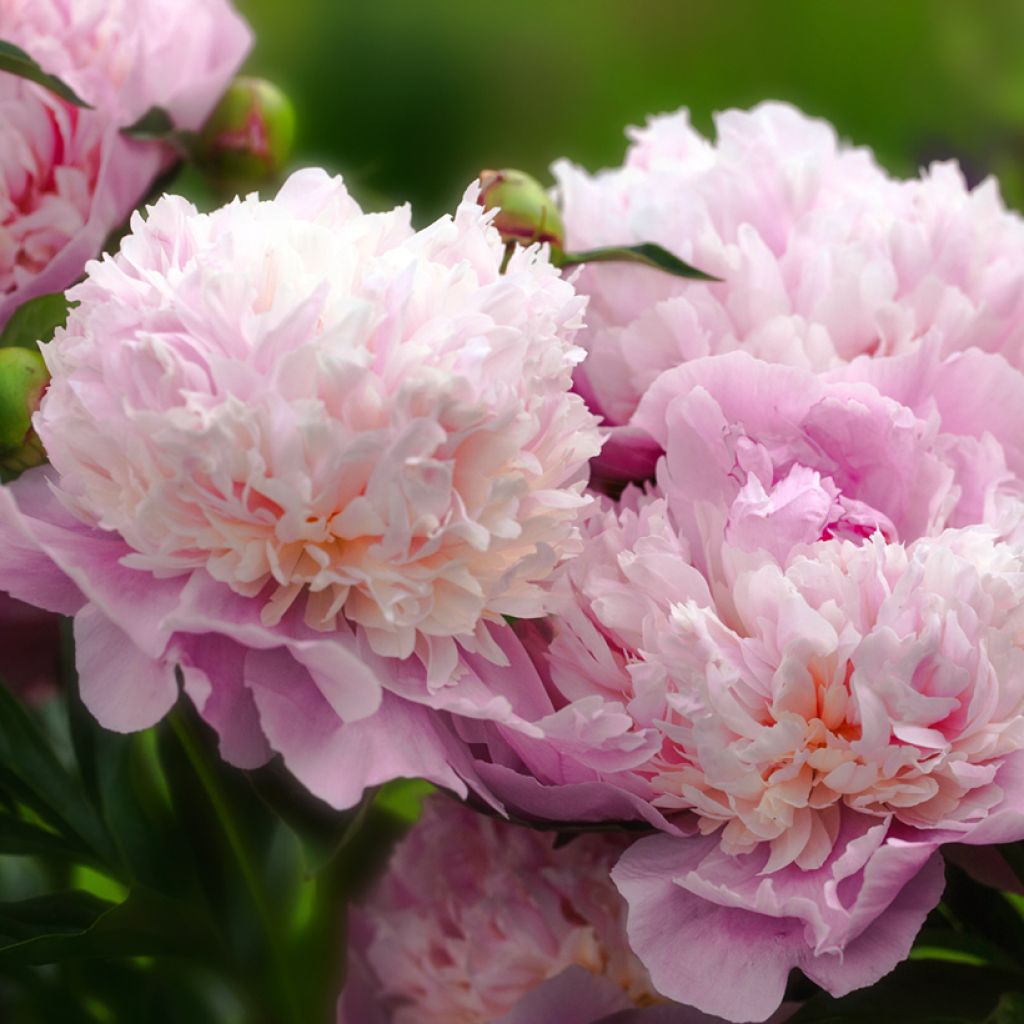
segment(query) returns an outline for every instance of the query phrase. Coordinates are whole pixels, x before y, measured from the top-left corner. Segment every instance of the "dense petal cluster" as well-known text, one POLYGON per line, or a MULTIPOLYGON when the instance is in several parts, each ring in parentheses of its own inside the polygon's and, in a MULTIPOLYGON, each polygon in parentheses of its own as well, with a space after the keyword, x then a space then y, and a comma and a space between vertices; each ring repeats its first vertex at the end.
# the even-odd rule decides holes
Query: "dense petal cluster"
MULTIPOLYGON (((954 164, 935 165, 917 180, 894 180, 881 170, 867 151, 841 146, 832 127, 782 104, 766 103, 749 112, 729 111, 716 117, 717 139, 713 144, 691 127, 686 111, 652 119, 645 128, 631 131, 632 142, 622 167, 592 176, 565 161, 555 165, 570 250, 653 240, 724 281, 718 284, 683 281, 637 268, 596 265, 583 269, 577 287, 591 298, 584 344, 590 355, 577 384, 612 425, 627 425, 642 395, 661 371, 691 359, 740 349, 765 360, 824 370, 860 355, 895 355, 931 337, 947 352, 970 346, 1003 353, 1018 366, 1024 356, 1024 291, 1018 253, 1024 245, 1024 221, 1005 210, 992 180, 970 192, 954 164)), ((612 442, 603 458, 611 472, 633 472, 638 455, 612 442)))
POLYGON ((544 595, 537 586, 573 547, 586 463, 599 447, 592 417, 567 387, 580 351, 571 342, 582 305, 553 269, 526 254, 501 275, 498 239, 477 207, 465 202, 456 217, 416 233, 406 209, 365 217, 341 186, 316 173, 295 176, 273 203, 253 199, 201 216, 183 200, 165 199, 141 222, 116 258, 93 268, 89 280, 70 294, 79 304, 66 329, 45 352, 53 379, 36 424, 65 496, 85 519, 121 535, 134 551, 125 564, 164 576, 203 569, 240 595, 264 597, 262 620, 273 626, 296 600, 313 629, 332 630, 340 615, 361 626, 378 654, 401 657, 441 658, 441 681, 454 669, 453 637, 486 639, 485 620, 540 614, 544 595))
POLYGON ((214 105, 249 46, 249 29, 225 0, 136 0, 113 3, 83 0, 0 0, 0 37, 21 47, 45 69, 70 84, 92 108, 79 109, 40 86, 0 71, 0 327, 18 305, 39 294, 61 290, 74 280, 110 234, 123 220, 173 154, 164 144, 130 142, 118 131, 154 105, 167 110, 178 127, 196 129, 214 105))
POLYGON ((601 445, 595 419, 570 388, 582 302, 538 250, 521 252, 502 273, 503 244, 471 194, 452 217, 415 232, 407 209, 364 215, 339 180, 309 170, 293 176, 273 201, 246 198, 206 216, 181 199, 165 198, 135 222, 118 255, 90 265, 88 279, 69 294, 78 304, 44 354, 53 378, 34 423, 52 464, 0 492, 10 544, 0 557, 0 580, 14 595, 75 616, 82 696, 103 723, 115 728, 138 728, 158 719, 176 697, 175 669, 205 716, 221 731, 224 754, 237 763, 258 764, 274 746, 317 793, 342 806, 356 801, 363 786, 397 775, 423 775, 460 790, 467 762, 442 722, 406 699, 475 716, 508 717, 509 702, 480 683, 475 664, 508 664, 503 616, 534 617, 546 611, 546 577, 579 547, 577 520, 591 499, 583 493, 587 463, 601 445))
MULTIPOLYGON (((628 1010, 668 1003, 652 987, 647 972, 626 943, 624 902, 610 881, 609 870, 628 842, 623 837, 583 836, 561 849, 554 849, 554 837, 485 818, 440 797, 427 803, 423 818, 397 849, 383 878, 350 922, 349 983, 339 1005, 338 1024, 477 1024, 554 1021, 588 1024, 609 1018, 641 1024, 648 1017, 628 1010)), ((682 1007, 664 1007, 655 1019, 666 1024, 694 1024, 706 1018, 682 1007)))
POLYGON ((951 532, 905 547, 874 538, 863 544, 833 540, 795 553, 785 565, 725 548, 724 598, 715 602, 705 580, 686 561, 660 498, 648 498, 638 510, 609 513, 600 543, 618 549, 619 580, 599 571, 581 584, 602 639, 585 630, 561 629, 551 647, 551 676, 571 693, 599 660, 619 671, 603 673, 606 692, 617 680, 620 700, 641 727, 659 732, 658 749, 633 769, 659 807, 696 811, 703 831, 722 830, 721 845, 727 853, 746 853, 764 843, 772 854, 764 869, 768 874, 785 867, 818 868, 832 852, 844 808, 922 828, 970 829, 1004 796, 993 783, 1002 760, 1021 748, 1024 722, 1023 650, 1019 644, 1024 561, 1015 545, 999 544, 982 528, 951 532), (659 570, 653 587, 643 587, 644 576, 659 570), (627 601, 639 589, 646 603, 627 601))

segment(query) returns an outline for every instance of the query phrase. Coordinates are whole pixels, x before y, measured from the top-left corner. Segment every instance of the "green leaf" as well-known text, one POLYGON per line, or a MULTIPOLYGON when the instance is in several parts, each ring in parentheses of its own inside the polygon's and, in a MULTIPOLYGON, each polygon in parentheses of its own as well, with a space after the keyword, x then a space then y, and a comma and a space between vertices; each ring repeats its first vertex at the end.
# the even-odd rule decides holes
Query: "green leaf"
POLYGON ((238 963, 245 964, 255 990, 266 1002, 269 1017, 284 1024, 310 1020, 300 1007, 304 997, 297 978, 288 961, 283 909, 292 907, 293 887, 302 882, 298 843, 259 799, 242 771, 228 766, 216 752, 216 736, 189 705, 178 704, 159 733, 159 753, 179 826, 186 831, 201 870, 206 899, 238 963))
POLYGON ((122 129, 122 134, 141 139, 161 139, 177 131, 170 115, 164 108, 157 106, 152 106, 141 117, 132 124, 122 129))
POLYGON ((993 965, 1014 969, 1017 965, 1015 959, 1005 952, 979 936, 946 928, 932 928, 926 926, 918 935, 910 955, 910 960, 952 962, 977 965, 993 965))
POLYGON ((0 969, 54 963, 82 958, 164 955, 182 956, 202 962, 218 955, 219 948, 213 935, 203 922, 186 906, 138 886, 121 904, 111 904, 93 900, 93 907, 99 911, 90 920, 85 921, 86 904, 84 899, 78 909, 82 915, 78 928, 41 934, 0 947, 0 969))
POLYGON ((663 271, 682 278, 711 282, 721 281, 722 279, 709 274, 683 261, 663 247, 654 243, 643 243, 633 246, 613 246, 578 252, 553 252, 552 259, 561 268, 582 264, 601 262, 621 262, 639 264, 663 271))
POLYGON ((132 734, 118 734, 102 728, 84 706, 74 684, 66 687, 68 730, 75 759, 88 797, 107 827, 129 879, 171 896, 187 898, 198 890, 194 864, 188 854, 187 838, 171 812, 170 800, 156 750, 155 730, 132 734))
POLYGON ((262 768, 247 773, 250 785, 269 811, 287 826, 298 838, 302 845, 307 870, 314 874, 332 857, 359 813, 359 808, 340 812, 311 794, 275 759, 262 768))
POLYGON ((44 87, 66 101, 76 106, 91 109, 90 105, 80 98, 69 86, 56 76, 47 73, 26 53, 18 47, 4 40, 0 40, 0 70, 31 81, 44 87))
POLYGON ((129 138, 145 142, 162 142, 172 147, 182 156, 194 156, 199 146, 199 137, 197 133, 177 129, 168 111, 158 106, 150 107, 137 121, 121 130, 122 134, 129 138))
POLYGON ((91 861, 94 856, 86 846, 57 833, 9 814, 2 814, 0 818, 0 855, 53 857, 74 862, 91 861))
POLYGON ((856 991, 838 999, 823 993, 812 998, 789 1020, 789 1024, 842 1024, 869 1021, 898 1021, 902 1024, 979 1024, 986 1021, 1008 994, 1024 990, 1024 977, 1020 972, 962 964, 911 961, 903 964, 872 987, 856 991))
POLYGON ((68 317, 69 303, 64 293, 51 293, 34 298, 22 304, 10 318, 0 337, 0 347, 19 347, 35 350, 39 343, 50 342, 57 328, 65 325, 68 317))
POLYGON ((63 892, 55 892, 16 902, 0 902, 0 934, 10 942, 23 940, 40 935, 65 934, 77 934, 92 926, 101 915, 112 908, 113 904, 81 889, 63 892))
POLYGON ((942 906, 960 931, 984 937, 989 946, 1002 950, 1015 963, 1024 962, 1024 920, 1007 895, 977 882, 954 864, 946 862, 946 884, 942 906))
POLYGON ((60 763, 34 721, 4 686, 0 685, 0 787, 10 791, 58 833, 83 846, 104 864, 112 864, 116 858, 110 838, 102 822, 86 797, 79 780, 60 763))
POLYGON ((375 798, 375 807, 390 814, 398 820, 408 825, 412 825, 418 820, 422 812, 422 805, 425 798, 436 791, 436 787, 422 779, 399 779, 383 785, 378 791, 375 798))
POLYGON ((1018 992, 1004 994, 993 1012, 986 1020, 985 1024, 1020 1024, 1024 1019, 1024 995, 1018 992))

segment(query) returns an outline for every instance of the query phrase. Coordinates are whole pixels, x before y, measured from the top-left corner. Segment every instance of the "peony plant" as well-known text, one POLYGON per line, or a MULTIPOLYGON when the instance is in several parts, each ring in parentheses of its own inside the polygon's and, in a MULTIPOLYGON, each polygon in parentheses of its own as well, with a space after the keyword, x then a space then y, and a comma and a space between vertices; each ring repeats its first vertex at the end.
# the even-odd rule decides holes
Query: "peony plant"
POLYGON ((315 168, 295 171, 272 198, 249 194, 210 211, 172 194, 135 213, 114 252, 87 263, 185 143, 210 156, 217 182, 280 166, 294 129, 285 98, 246 78, 208 118, 250 42, 244 22, 220 0, 116 2, 0 0, 0 320, 24 338, 26 301, 69 285, 67 323, 0 350, 0 530, 0 614, 29 624, 27 606, 72 620, 27 712, 0 692, 0 853, 40 852, 55 892, 0 909, 0 971, 127 956, 123 985, 147 982, 154 958, 195 958, 222 978, 242 1020, 354 1024, 633 1024, 852 1019, 848 994, 910 976, 902 961, 935 952, 988 973, 981 1021, 1014 1020, 1023 940, 1017 903, 984 887, 1024 892, 1024 885, 1024 522, 1024 224, 989 181, 971 190, 952 163, 897 180, 823 123, 779 102, 720 115, 712 143, 679 111, 633 131, 623 167, 593 175, 560 160, 551 193, 519 171, 485 171, 449 215, 418 228, 408 206, 366 213, 340 178, 315 168), (60 689, 70 724, 39 732, 60 689), (407 800, 412 779, 448 793, 407 800), (66 883, 93 885, 63 902, 66 883))

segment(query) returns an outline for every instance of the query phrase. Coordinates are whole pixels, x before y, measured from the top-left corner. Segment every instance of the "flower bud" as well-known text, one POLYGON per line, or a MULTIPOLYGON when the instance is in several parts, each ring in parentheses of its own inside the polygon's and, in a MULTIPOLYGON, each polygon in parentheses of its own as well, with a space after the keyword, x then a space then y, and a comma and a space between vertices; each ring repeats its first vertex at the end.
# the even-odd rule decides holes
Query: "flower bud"
POLYGON ((478 202, 487 210, 499 210, 493 222, 505 241, 528 245, 535 242, 545 242, 560 250, 564 243, 564 228, 561 216, 554 201, 537 180, 517 169, 485 170, 480 173, 481 190, 478 202))
POLYGON ((255 188, 278 177, 290 158, 295 134, 295 110, 289 98, 273 83, 259 78, 240 76, 233 81, 201 132, 197 154, 200 165, 207 174, 221 184, 241 192, 255 188))
POLYGON ((9 472, 19 472, 45 462, 45 453, 32 425, 32 415, 38 407, 50 376, 39 352, 21 348, 2 348, 0 352, 0 469, 9 472))

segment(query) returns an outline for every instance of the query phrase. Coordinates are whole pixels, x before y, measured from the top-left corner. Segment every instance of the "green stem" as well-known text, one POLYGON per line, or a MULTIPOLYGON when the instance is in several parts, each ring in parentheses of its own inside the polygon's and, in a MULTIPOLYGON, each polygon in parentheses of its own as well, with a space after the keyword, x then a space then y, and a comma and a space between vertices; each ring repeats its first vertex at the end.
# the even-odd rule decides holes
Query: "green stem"
POLYGON ((507 242, 505 248, 502 261, 499 270, 500 275, 504 275, 506 271, 516 247, 516 242, 507 242))
POLYGON ((266 946, 287 1015, 286 1020, 298 1024, 306 1024, 292 980, 281 938, 282 930, 277 926, 258 873, 230 806, 211 766, 203 745, 191 724, 176 708, 169 717, 172 728, 215 812, 241 874, 265 934, 266 946))

